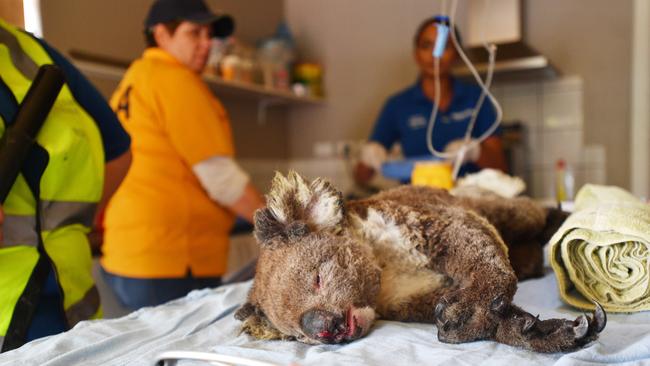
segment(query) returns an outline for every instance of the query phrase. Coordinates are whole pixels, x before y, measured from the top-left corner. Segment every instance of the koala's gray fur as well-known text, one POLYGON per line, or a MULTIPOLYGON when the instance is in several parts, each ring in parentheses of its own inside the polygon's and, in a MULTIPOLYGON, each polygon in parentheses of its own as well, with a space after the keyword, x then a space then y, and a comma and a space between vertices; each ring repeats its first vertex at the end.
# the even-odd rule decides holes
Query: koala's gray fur
POLYGON ((598 305, 592 317, 582 316, 573 321, 558 319, 540 320, 511 303, 516 288, 517 278, 509 262, 503 238, 513 243, 535 239, 542 232, 547 219, 545 211, 526 198, 511 200, 493 197, 455 197, 442 190, 420 187, 405 186, 377 194, 367 199, 344 203, 339 192, 321 178, 309 183, 293 171, 287 177, 277 174, 267 198, 268 208, 256 212, 255 235, 261 246, 254 283, 246 304, 238 310, 236 317, 243 321, 243 331, 262 339, 295 339, 308 343, 338 343, 356 339, 366 334, 376 318, 391 320, 435 323, 438 329, 438 339, 444 342, 457 343, 486 339, 541 352, 571 351, 591 342, 605 326, 605 314, 598 305))

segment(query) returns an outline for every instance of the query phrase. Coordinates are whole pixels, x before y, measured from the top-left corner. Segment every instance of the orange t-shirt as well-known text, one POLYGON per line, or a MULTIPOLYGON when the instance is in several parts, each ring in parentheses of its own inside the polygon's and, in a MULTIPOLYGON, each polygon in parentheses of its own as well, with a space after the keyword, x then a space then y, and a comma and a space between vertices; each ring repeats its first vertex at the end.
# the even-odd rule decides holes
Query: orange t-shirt
POLYGON ((213 156, 233 156, 234 150, 229 119, 224 109, 200 77, 160 48, 150 48, 130 66, 111 100, 111 104, 132 139, 132 164, 122 184, 111 200, 106 210, 102 265, 109 273, 138 278, 169 278, 185 276, 189 268, 195 276, 217 276, 225 273, 228 251, 228 234, 234 222, 234 215, 223 207, 211 200, 192 171, 192 166, 213 156))

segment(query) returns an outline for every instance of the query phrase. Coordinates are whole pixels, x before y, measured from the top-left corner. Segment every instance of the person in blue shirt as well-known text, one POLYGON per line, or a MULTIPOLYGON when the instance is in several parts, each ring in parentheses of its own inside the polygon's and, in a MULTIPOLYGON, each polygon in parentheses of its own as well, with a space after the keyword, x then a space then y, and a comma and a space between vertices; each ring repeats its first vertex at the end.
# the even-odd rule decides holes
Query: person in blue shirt
MULTIPOLYGON (((432 52, 437 34, 437 24, 444 21, 439 17, 432 17, 422 22, 415 33, 414 42, 414 57, 420 72, 416 83, 392 96, 386 102, 376 122, 368 142, 362 147, 360 163, 355 167, 355 180, 363 186, 370 181, 385 159, 388 151, 397 142, 401 143, 402 152, 406 158, 431 157, 426 140, 427 127, 431 115, 435 98, 435 74, 432 52)), ((432 142, 437 151, 456 152, 463 144, 464 136, 481 91, 478 86, 466 83, 451 76, 451 67, 459 56, 451 40, 449 40, 439 65, 440 91, 440 100, 439 109, 432 135, 432 142)), ((475 144, 467 151, 460 171, 460 175, 486 168, 493 168, 506 171, 506 164, 501 141, 497 131, 480 144, 475 144)), ((479 112, 472 134, 472 138, 477 138, 487 130, 495 121, 495 110, 487 97, 479 112)))

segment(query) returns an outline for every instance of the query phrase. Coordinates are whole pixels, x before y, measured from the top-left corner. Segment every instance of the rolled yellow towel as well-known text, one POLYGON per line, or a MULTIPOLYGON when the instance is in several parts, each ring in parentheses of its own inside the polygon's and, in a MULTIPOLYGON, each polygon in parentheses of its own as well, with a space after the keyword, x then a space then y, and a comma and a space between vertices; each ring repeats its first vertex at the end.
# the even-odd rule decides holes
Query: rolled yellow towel
POLYGON ((565 222, 551 239, 548 249, 550 261, 557 278, 560 294, 563 300, 569 304, 584 309, 593 309, 593 300, 598 301, 609 312, 628 312, 650 310, 650 205, 644 203, 626 191, 617 187, 586 185, 576 194, 575 211, 565 222))

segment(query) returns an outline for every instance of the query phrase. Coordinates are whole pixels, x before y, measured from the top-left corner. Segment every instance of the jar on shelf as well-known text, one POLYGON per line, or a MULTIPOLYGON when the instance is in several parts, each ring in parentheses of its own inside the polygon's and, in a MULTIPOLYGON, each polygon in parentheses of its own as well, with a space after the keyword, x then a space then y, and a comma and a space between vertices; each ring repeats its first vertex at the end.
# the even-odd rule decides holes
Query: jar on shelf
POLYGON ((237 79, 242 82, 250 83, 254 83, 254 67, 253 52, 249 49, 244 50, 240 56, 239 71, 237 79))
POLYGON ((205 67, 204 74, 214 76, 218 76, 220 73, 219 66, 222 60, 227 53, 230 47, 230 43, 228 40, 224 40, 216 38, 213 38, 211 42, 211 47, 209 57, 205 67))
POLYGON ((265 87, 274 89, 289 90, 291 83, 291 65, 295 58, 294 42, 290 31, 286 23, 281 22, 273 36, 264 39, 259 42, 257 50, 257 57, 263 77, 263 83, 265 87))
POLYGON ((238 76, 239 70, 241 63, 240 57, 234 54, 226 55, 221 61, 220 66, 220 76, 225 80, 237 80, 238 76))

